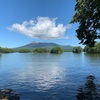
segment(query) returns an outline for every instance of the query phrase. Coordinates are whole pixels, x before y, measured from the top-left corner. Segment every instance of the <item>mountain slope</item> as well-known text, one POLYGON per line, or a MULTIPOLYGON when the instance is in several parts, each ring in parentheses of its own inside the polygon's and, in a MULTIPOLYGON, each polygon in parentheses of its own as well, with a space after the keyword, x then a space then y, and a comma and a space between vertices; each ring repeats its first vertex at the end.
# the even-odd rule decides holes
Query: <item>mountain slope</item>
POLYGON ((23 46, 20 48, 38 48, 51 46, 60 46, 58 44, 52 43, 39 42, 33 42, 31 43, 23 46))
POLYGON ((47 43, 43 42, 32 42, 32 43, 25 45, 14 49, 20 50, 18 49, 32 49, 33 50, 37 48, 45 48, 50 50, 51 49, 54 47, 59 46, 65 51, 72 51, 73 47, 69 45, 68 46, 64 46, 54 43, 49 43, 45 42, 47 43))

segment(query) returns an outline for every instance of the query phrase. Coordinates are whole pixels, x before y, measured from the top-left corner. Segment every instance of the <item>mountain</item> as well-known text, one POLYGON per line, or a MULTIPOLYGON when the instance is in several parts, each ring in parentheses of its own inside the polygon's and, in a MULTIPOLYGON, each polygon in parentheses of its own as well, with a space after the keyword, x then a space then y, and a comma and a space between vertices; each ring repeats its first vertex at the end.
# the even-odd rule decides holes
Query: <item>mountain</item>
POLYGON ((43 42, 33 42, 31 43, 30 43, 26 45, 16 48, 14 48, 18 50, 21 49, 33 49, 33 50, 37 48, 47 48, 48 50, 52 49, 52 48, 57 46, 61 47, 64 51, 72 51, 73 47, 69 45, 65 46, 54 43, 50 42, 51 43, 43 42))

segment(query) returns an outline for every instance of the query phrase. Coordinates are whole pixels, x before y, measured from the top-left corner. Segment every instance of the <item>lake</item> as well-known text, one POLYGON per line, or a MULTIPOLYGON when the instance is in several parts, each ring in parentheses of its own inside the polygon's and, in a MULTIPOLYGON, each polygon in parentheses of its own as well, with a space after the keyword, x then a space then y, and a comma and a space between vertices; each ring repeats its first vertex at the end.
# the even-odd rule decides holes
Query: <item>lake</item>
POLYGON ((0 89, 6 88, 10 88, 14 90, 20 94, 21 100, 77 100, 76 96, 77 94, 77 88, 78 90, 79 86, 84 85, 86 76, 91 75, 95 76, 98 84, 99 83, 100 85, 100 55, 91 55, 83 53, 79 54, 77 54, 70 52, 66 52, 62 54, 52 54, 46 53, 48 54, 28 53, 20 53, 4 54, 0 55, 0 89))

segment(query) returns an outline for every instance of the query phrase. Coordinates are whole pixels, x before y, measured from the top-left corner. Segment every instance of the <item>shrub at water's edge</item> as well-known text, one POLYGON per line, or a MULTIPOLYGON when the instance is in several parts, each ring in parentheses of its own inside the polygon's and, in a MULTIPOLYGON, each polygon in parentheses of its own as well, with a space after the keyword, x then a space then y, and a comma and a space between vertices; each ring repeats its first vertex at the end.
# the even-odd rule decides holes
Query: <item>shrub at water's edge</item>
POLYGON ((97 43, 93 46, 95 47, 86 46, 85 45, 84 52, 91 54, 100 54, 100 43, 97 43))
POLYGON ((17 52, 22 53, 28 53, 32 51, 28 49, 27 49, 21 49, 17 52))
POLYGON ((51 49, 50 53, 55 54, 59 54, 63 53, 63 49, 60 47, 55 47, 51 49))
POLYGON ((74 47, 72 52, 75 53, 81 53, 82 52, 82 48, 79 46, 75 47, 74 47))
POLYGON ((45 48, 37 48, 32 52, 39 53, 48 53, 50 51, 45 48))
POLYGON ((15 51, 13 49, 5 48, 0 47, 0 53, 13 53, 15 51))

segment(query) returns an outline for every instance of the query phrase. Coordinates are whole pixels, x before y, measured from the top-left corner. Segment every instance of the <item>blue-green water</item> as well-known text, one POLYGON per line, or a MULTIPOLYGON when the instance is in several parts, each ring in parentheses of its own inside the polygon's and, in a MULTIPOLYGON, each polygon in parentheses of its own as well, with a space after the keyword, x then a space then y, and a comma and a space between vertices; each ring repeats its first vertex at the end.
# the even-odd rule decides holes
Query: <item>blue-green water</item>
POLYGON ((22 53, 2 54, 0 57, 0 89, 6 88, 10 88, 14 90, 20 94, 21 100, 76 100, 77 90, 79 86, 84 84, 85 82, 85 77, 90 74, 95 76, 98 81, 99 84, 100 82, 100 55, 88 55, 83 53, 79 54, 75 54, 70 52, 67 52, 60 55, 53 54, 49 54, 49 53, 46 54, 22 53))

